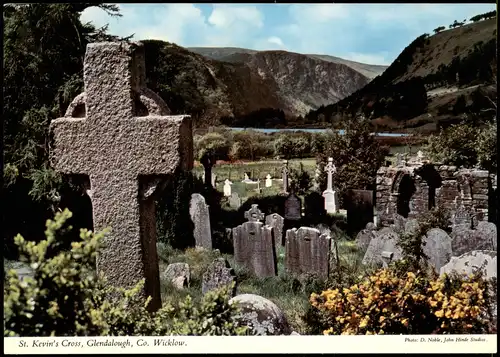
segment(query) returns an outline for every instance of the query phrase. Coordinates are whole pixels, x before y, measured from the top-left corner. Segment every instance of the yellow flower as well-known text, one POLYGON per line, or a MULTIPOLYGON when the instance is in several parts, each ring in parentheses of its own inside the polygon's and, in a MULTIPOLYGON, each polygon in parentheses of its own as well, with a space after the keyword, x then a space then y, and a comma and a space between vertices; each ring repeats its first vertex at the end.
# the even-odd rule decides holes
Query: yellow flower
POLYGON ((437 311, 434 313, 436 317, 440 318, 444 316, 444 311, 442 310, 438 310, 440 311, 437 311))
POLYGON ((361 328, 363 328, 367 326, 370 319, 369 316, 367 316, 361 320, 359 326, 361 328))
POLYGON ((384 316, 380 316, 379 321, 379 322, 383 322, 385 319, 385 317, 384 316))
POLYGON ((332 327, 328 329, 323 331, 324 336, 325 335, 328 335, 332 333, 333 332, 333 328, 332 327))

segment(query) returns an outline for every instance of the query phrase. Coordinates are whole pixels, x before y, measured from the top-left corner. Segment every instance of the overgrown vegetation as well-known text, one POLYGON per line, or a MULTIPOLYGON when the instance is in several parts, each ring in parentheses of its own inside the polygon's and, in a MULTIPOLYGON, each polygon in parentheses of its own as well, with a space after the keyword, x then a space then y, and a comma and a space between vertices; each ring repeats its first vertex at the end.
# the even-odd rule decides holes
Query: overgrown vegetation
POLYGON ((236 319, 238 312, 228 301, 228 291, 224 289, 205 295, 199 304, 194 304, 190 296, 174 305, 167 304, 155 313, 148 312, 147 306, 149 299, 144 302, 141 292, 143 282, 139 282, 134 288, 127 290, 107 285, 103 277, 97 274, 94 268, 98 249, 102 246, 102 240, 106 231, 95 234, 84 229, 80 233, 81 241, 72 243, 71 250, 62 250, 60 244, 71 229, 66 223, 71 216, 69 210, 56 213, 55 220, 47 220, 46 239, 38 243, 25 241, 21 235, 16 236, 15 241, 20 251, 22 261, 27 262, 33 270, 35 276, 20 279, 14 270, 8 271, 4 289, 4 336, 126 336, 143 335, 154 336, 177 335, 243 335, 248 333, 246 327, 237 325, 236 319))
POLYGON ((425 150, 431 160, 445 164, 460 167, 473 167, 477 166, 491 172, 496 172, 497 168, 497 129, 496 120, 480 128, 467 123, 457 124, 441 130, 439 134, 431 136, 425 150))
POLYGON ((491 328, 492 315, 490 309, 491 298, 487 282, 478 274, 472 277, 455 275, 429 278, 421 273, 407 272, 402 276, 398 276, 392 269, 383 269, 367 277, 359 284, 343 289, 326 290, 319 294, 311 294, 311 304, 323 314, 324 334, 360 334, 364 335, 377 334, 476 334, 492 333, 491 328))

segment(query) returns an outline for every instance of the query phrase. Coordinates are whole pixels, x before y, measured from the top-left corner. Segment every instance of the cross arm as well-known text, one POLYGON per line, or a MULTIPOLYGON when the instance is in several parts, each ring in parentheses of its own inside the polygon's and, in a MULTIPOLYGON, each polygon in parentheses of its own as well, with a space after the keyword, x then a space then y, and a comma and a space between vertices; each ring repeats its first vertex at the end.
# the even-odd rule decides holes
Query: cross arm
POLYGON ((89 144, 89 133, 86 133, 85 118, 70 118, 64 117, 51 121, 49 130, 50 134, 50 154, 49 159, 52 167, 56 170, 64 174, 88 174, 89 172, 89 144))

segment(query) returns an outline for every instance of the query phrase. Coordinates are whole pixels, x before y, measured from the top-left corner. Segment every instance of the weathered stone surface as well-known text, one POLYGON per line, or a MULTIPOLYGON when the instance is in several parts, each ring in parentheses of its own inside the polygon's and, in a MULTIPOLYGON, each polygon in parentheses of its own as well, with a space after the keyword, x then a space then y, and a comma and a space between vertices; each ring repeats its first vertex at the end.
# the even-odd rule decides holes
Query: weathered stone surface
POLYGON ((284 236, 283 232, 284 222, 284 218, 278 214, 276 213, 272 213, 274 214, 267 215, 265 219, 265 224, 273 228, 274 236, 276 247, 280 247, 285 244, 284 243, 284 236))
POLYGON ((242 202, 240 197, 238 193, 236 192, 232 192, 230 197, 229 199, 229 203, 230 207, 235 208, 236 208, 240 207, 242 202))
POLYGON ((258 222, 264 219, 264 213, 258 208, 258 204, 252 204, 250 210, 249 210, 244 213, 244 217, 250 222, 258 222))
POLYGON ((97 269, 105 274, 110 284, 128 288, 137 284, 141 279, 145 279, 144 294, 153 297, 149 309, 155 310, 161 306, 158 265, 156 249, 155 201, 152 194, 157 192, 159 180, 180 170, 190 171, 193 165, 193 146, 191 121, 189 116, 167 116, 170 111, 161 98, 146 87, 145 74, 144 47, 141 43, 107 42, 88 44, 84 62, 84 80, 85 92, 76 97, 70 105, 64 117, 52 121, 50 125, 50 161, 53 168, 60 173, 86 175, 90 178, 94 231, 100 231, 110 226, 112 231, 105 239, 105 248, 100 251, 97 260, 97 269))
POLYGON ((358 248, 360 252, 366 252, 367 249, 372 239, 376 238, 376 234, 374 230, 371 230, 365 229, 360 231, 356 237, 355 241, 358 248))
POLYGON ((417 219, 408 219, 405 224, 404 229, 405 234, 414 234, 420 229, 420 225, 417 219))
POLYGON ((285 268, 287 272, 296 275, 308 274, 309 275, 314 275, 321 278, 328 278, 329 272, 329 266, 331 246, 331 238, 327 235, 320 235, 319 230, 307 227, 301 227, 298 229, 291 229, 286 232, 285 255, 285 268))
POLYGON ((194 230, 193 234, 195 239, 196 245, 208 249, 212 249, 212 238, 210 222, 209 207, 205 202, 205 198, 199 193, 195 193, 191 195, 190 209, 190 213, 191 219, 194 225, 194 230))
POLYGON ((171 282, 176 289, 182 289, 187 286, 189 286, 190 280, 190 266, 186 263, 172 263, 174 264, 169 264, 165 270, 162 275, 162 280, 171 282))
POLYGON ((301 218, 301 212, 302 204, 300 198, 296 196, 296 195, 292 193, 287 198, 285 202, 285 214, 284 218, 288 220, 300 220, 301 218))
POLYGON ((497 229, 495 224, 491 222, 479 221, 476 228, 474 231, 472 239, 477 243, 477 248, 474 250, 490 250, 497 251, 497 240, 498 238, 497 233, 497 229))
POLYGON ((203 275, 202 280, 202 293, 205 294, 210 291, 216 290, 229 285, 234 282, 235 286, 230 290, 230 296, 233 297, 236 293, 236 276, 234 270, 230 266, 228 261, 224 258, 216 258, 212 263, 207 270, 203 275))
POLYGON ((472 251, 464 254, 458 257, 452 257, 450 261, 440 269, 440 274, 449 274, 453 271, 460 273, 473 274, 477 268, 478 269, 482 270, 486 279, 497 277, 497 251, 492 251, 481 250, 479 251, 472 251))
POLYGON ((429 258, 428 263, 439 273, 440 268, 450 261, 452 254, 452 239, 446 232, 441 229, 437 228, 433 228, 428 231, 423 239, 425 243, 423 247, 423 251, 429 258))
POLYGON ((402 255, 402 251, 396 244, 399 240, 399 235, 390 228, 385 227, 380 230, 376 232, 375 237, 371 239, 362 262, 362 264, 368 265, 383 266, 387 263, 382 257, 382 252, 393 252, 392 261, 401 259, 402 255))
POLYGON ((290 335, 292 331, 286 317, 280 308, 271 301, 258 295, 250 294, 242 294, 232 298, 229 302, 236 305, 240 309, 241 313, 237 319, 240 324, 248 326, 251 331, 257 335, 290 335))
POLYGON ((273 231, 271 227, 265 225, 261 222, 246 222, 239 226, 233 229, 233 234, 234 256, 236 264, 247 267, 251 273, 259 277, 277 276, 277 268, 276 253, 274 243, 273 231))
POLYGON ((405 227, 407 219, 402 216, 398 214, 395 214, 394 217, 394 223, 393 228, 395 232, 399 234, 403 234, 405 231, 405 227))
POLYGON ((366 230, 376 230, 376 225, 372 222, 368 222, 365 227, 366 230))

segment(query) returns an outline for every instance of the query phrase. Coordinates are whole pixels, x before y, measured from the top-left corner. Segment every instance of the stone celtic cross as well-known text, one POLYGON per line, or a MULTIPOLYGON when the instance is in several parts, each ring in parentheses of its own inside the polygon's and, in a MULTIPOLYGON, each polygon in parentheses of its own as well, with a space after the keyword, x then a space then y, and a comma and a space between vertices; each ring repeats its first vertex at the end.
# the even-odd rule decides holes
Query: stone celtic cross
POLYGON ((84 61, 84 92, 76 97, 70 105, 64 117, 51 121, 50 128, 52 138, 50 154, 50 161, 55 170, 68 175, 88 175, 90 182, 90 190, 93 212, 94 232, 110 227, 112 232, 104 239, 105 247, 98 252, 97 270, 103 272, 111 285, 129 288, 145 278, 143 295, 153 297, 148 309, 153 311, 161 306, 160 290, 156 244, 155 210, 153 196, 160 182, 181 170, 191 170, 193 163, 193 145, 191 121, 189 115, 168 116, 169 111, 162 99, 145 86, 145 70, 144 47, 139 43, 107 42, 88 44, 84 61))
POLYGON ((257 204, 252 204, 251 208, 247 211, 244 213, 244 217, 250 222, 258 222, 263 220, 265 215, 264 214, 260 209, 259 209, 257 204))
POLYGON ((333 174, 336 173, 336 168, 334 164, 333 163, 333 158, 330 157, 328 160, 328 164, 325 167, 325 171, 327 174, 327 191, 332 191, 333 189, 333 185, 332 181, 333 177, 333 174))

